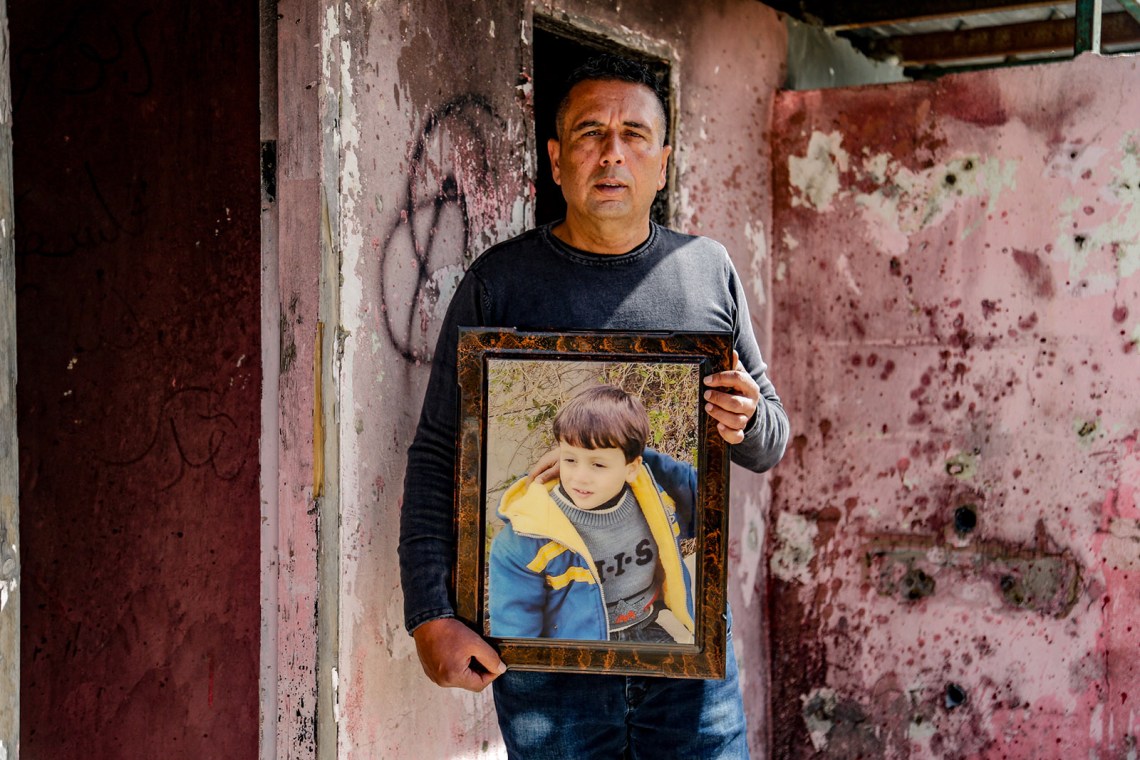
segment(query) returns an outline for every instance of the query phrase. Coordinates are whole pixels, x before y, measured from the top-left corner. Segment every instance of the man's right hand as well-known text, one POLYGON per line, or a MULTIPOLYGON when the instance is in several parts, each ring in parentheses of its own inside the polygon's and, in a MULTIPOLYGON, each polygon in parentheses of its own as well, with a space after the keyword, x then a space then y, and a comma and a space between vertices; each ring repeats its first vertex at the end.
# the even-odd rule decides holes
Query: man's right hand
POLYGON ((548 451, 537 461, 528 474, 529 479, 540 484, 559 477, 560 471, 560 450, 556 447, 548 451))
POLYGON ((422 667, 429 678, 438 685, 446 687, 457 687, 476 692, 481 691, 496 678, 506 671, 506 666, 492 647, 479 635, 455 618, 440 618, 422 624, 414 630, 413 635, 422 667))

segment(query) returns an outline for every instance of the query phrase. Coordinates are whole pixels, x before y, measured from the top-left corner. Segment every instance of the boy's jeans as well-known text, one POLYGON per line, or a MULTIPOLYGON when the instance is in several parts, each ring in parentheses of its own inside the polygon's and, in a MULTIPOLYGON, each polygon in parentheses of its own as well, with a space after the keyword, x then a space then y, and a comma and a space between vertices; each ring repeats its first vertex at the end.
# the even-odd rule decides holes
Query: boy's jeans
POLYGON ((691 760, 747 760, 748 751, 744 716, 730 627, 728 636, 725 680, 671 679, 655 677, 509 671, 492 682, 499 723, 510 758, 521 760, 662 760, 670 757, 691 760))

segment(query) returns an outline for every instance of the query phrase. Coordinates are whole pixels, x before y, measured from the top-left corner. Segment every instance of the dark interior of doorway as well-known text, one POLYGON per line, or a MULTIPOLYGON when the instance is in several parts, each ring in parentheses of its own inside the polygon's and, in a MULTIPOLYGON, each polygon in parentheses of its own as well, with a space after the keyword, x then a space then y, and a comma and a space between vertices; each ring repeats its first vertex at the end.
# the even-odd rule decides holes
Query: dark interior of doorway
POLYGON ((257 3, 155 3, 148 0, 9 0, 15 214, 21 576, 20 747, 23 756, 45 760, 144 758, 252 760, 257 757, 260 596, 258 449, 261 392, 260 247, 259 20, 257 3))
MULTIPOLYGON (((536 224, 543 224, 561 219, 565 214, 566 206, 560 189, 552 179, 547 143, 555 134, 555 114, 568 76, 580 65, 591 57, 600 53, 619 55, 643 62, 654 72, 669 92, 669 103, 672 98, 669 62, 560 23, 536 15, 533 39, 534 62, 533 81, 537 163, 535 219, 536 224)), ((657 194, 651 214, 653 220, 661 224, 668 224, 671 183, 657 194)))

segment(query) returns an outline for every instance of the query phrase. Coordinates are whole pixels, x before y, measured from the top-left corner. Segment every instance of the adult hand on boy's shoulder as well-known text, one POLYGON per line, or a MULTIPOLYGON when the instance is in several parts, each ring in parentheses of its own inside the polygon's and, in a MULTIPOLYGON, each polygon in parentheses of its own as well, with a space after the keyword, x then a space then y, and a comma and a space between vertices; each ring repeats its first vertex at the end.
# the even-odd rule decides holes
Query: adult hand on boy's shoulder
POLYGON ((481 691, 506 670, 506 666, 492 647, 479 635, 456 618, 439 618, 422 624, 413 631, 419 658, 424 671, 433 682, 440 686, 461 688, 476 692, 481 691))
POLYGON ((533 466, 527 476, 530 480, 541 484, 553 479, 557 479, 560 473, 560 459, 559 450, 556 446, 544 454, 533 466))
POLYGON ((706 404, 706 412, 717 421, 717 429, 724 440, 731 444, 738 444, 744 440, 744 430, 749 421, 756 412, 760 396, 759 387, 740 361, 738 354, 734 350, 733 355, 734 365, 732 369, 707 376, 704 380, 705 385, 710 387, 704 393, 706 404))

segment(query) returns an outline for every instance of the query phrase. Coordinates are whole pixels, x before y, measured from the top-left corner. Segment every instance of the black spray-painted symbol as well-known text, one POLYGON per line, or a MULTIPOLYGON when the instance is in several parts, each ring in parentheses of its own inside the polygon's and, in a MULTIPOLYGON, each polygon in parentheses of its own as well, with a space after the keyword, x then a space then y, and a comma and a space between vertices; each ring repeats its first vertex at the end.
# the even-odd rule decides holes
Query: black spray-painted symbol
POLYGON ((471 206, 474 194, 492 195, 495 185, 489 141, 504 129, 487 100, 471 93, 453 99, 429 114, 411 157, 403 203, 381 246, 382 312, 388 339, 407 363, 430 363, 440 318, 474 252, 470 250, 473 235, 471 206))

